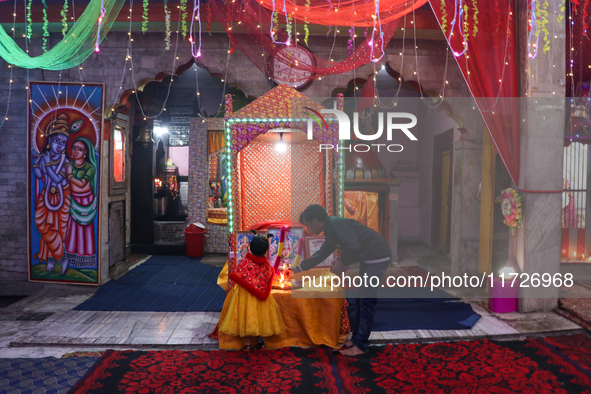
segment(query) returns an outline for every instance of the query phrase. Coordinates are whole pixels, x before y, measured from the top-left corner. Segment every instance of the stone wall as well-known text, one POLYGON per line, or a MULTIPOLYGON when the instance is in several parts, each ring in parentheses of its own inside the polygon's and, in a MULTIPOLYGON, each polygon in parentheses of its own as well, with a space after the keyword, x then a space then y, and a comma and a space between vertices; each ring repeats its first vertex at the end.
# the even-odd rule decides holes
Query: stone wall
MULTIPOLYGON (((60 72, 56 71, 13 69, 12 88, 8 118, 1 130, 0 151, 0 280, 26 281, 28 277, 27 256, 27 139, 27 92, 25 88, 28 81, 100 82, 105 84, 105 106, 119 102, 120 92, 128 89, 134 89, 137 83, 151 79, 163 71, 171 71, 192 60, 188 42, 180 42, 175 53, 175 36, 172 37, 172 50, 164 50, 164 33, 133 34, 133 45, 132 49, 133 73, 124 65, 127 52, 127 32, 113 32, 102 42, 100 53, 91 55, 81 66, 60 72)), ((273 87, 272 82, 238 50, 228 59, 228 38, 222 34, 215 34, 211 36, 205 35, 199 64, 206 67, 210 72, 226 77, 230 85, 242 88, 248 96, 258 97, 273 87)), ((421 85, 424 89, 439 90, 445 80, 449 80, 446 89, 446 96, 466 96, 468 93, 454 59, 450 58, 447 78, 443 73, 443 66, 446 53, 444 41, 417 40, 417 55, 421 85)), ((327 97, 337 88, 344 88, 353 77, 366 78, 380 65, 370 64, 344 74, 327 76, 319 80, 315 80, 304 89, 303 93, 311 97, 327 97)), ((387 54, 385 58, 395 70, 400 71, 405 80, 417 80, 415 54, 411 39, 407 39, 403 69, 399 70, 401 58, 398 54, 401 50, 402 44, 400 39, 396 39, 386 48, 387 54)), ((108 228, 105 224, 109 201, 121 200, 122 196, 108 197, 107 157, 103 156, 102 186, 101 235, 102 267, 108 267, 108 228)), ((0 59, 0 116, 7 106, 10 75, 10 70, 4 61, 0 59)), ((322 36, 310 38, 310 46, 315 54, 326 59, 333 45, 333 39, 322 36)), ((347 56, 347 37, 338 37, 334 46, 333 58, 337 61, 347 56)), ((35 39, 29 44, 30 56, 36 56, 42 53, 40 39, 35 39)), ((53 46, 61 39, 61 35, 51 35, 50 40, 53 46)), ((107 270, 103 268, 102 278, 105 282, 107 270)), ((127 219, 130 213, 129 202, 127 197, 127 219)), ((104 154, 109 144, 103 143, 104 154)), ((18 40, 19 46, 24 47, 22 40, 18 40)))

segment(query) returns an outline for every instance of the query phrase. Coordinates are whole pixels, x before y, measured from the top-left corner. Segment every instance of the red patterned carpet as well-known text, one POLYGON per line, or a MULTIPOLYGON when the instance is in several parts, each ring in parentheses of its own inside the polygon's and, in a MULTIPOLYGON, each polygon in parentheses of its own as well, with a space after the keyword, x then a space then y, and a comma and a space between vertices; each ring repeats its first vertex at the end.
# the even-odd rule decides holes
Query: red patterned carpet
POLYGON ((314 348, 309 349, 291 348, 250 352, 204 351, 108 351, 86 376, 69 393, 152 393, 167 394, 216 393, 234 394, 249 393, 316 393, 345 394, 355 393, 494 394, 524 393, 529 394, 560 394, 564 393, 591 394, 591 376, 588 359, 570 350, 581 346, 589 348, 589 338, 574 336, 562 339, 552 338, 521 341, 495 342, 486 340, 450 343, 392 345, 374 348, 368 355, 352 358, 336 355, 330 349, 314 348))

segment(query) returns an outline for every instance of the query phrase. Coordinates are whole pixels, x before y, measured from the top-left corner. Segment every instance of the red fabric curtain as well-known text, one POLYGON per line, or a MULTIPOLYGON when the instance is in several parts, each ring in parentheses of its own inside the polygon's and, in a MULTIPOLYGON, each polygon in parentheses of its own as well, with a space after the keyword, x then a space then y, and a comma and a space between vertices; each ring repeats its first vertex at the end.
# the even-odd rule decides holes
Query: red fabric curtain
MULTIPOLYGON (((515 2, 511 0, 497 0, 479 3, 482 9, 477 15, 479 32, 473 36, 471 28, 467 37, 468 49, 456 58, 466 81, 476 102, 498 152, 515 185, 519 183, 519 161, 520 155, 519 132, 519 117, 517 69, 515 46, 514 11, 513 6, 515 2)), ((460 29, 464 26, 464 20, 457 22, 452 36, 450 33, 451 23, 454 18, 455 0, 430 0, 431 6, 442 26, 444 12, 447 28, 445 34, 452 50, 456 53, 460 53, 464 50, 463 39, 460 29)), ((474 26, 473 11, 468 18, 468 26, 474 26)))
MULTIPOLYGON (((292 69, 311 72, 316 77, 346 72, 355 69, 372 61, 376 62, 381 59, 389 42, 396 31, 398 24, 398 19, 381 25, 381 30, 376 28, 375 33, 371 27, 366 38, 356 40, 358 44, 354 52, 341 62, 334 62, 322 59, 314 55, 312 60, 295 58, 283 43, 288 42, 288 35, 285 31, 285 22, 281 23, 280 29, 276 29, 274 36, 270 37, 272 13, 260 4, 253 0, 233 1, 211 1, 211 8, 217 19, 224 25, 232 43, 238 48, 266 75, 274 78, 274 69, 269 61, 269 57, 287 65, 292 69)), ((298 42, 292 32, 290 46, 304 45, 304 39, 303 35, 298 36, 301 41, 298 42)), ((293 79, 304 78, 297 72, 293 72, 293 79)), ((409 5, 408 12, 412 11, 409 5)))
MULTIPOLYGON (((280 15, 284 15, 284 4, 287 15, 298 19, 299 23, 306 22, 323 25, 374 27, 374 17, 376 13, 376 0, 370 0, 332 1, 320 0, 285 0, 284 2, 275 0, 259 0, 258 2, 268 9, 273 11, 273 3, 275 3, 275 11, 280 15)), ((379 3, 379 15, 381 23, 384 24, 391 22, 420 7, 425 4, 428 0, 417 0, 410 2, 407 0, 381 0, 379 3)))

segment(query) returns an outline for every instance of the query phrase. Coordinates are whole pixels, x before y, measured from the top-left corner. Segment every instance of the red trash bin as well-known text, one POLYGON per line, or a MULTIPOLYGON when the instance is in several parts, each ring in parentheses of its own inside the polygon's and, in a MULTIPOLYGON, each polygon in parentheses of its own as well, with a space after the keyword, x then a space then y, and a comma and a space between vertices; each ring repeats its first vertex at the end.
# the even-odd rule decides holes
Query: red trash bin
POLYGON ((195 224, 189 224, 184 232, 185 236, 186 248, 187 257, 201 257, 204 255, 205 237, 206 231, 205 226, 199 223, 195 224))

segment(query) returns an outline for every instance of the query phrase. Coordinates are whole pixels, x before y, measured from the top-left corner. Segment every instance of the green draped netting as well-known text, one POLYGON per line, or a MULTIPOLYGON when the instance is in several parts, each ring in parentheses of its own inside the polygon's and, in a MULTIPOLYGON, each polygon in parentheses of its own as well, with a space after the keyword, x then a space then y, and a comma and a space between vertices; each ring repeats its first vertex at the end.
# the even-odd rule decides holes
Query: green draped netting
MULTIPOLYGON (((36 68, 50 70, 61 70, 77 66, 89 57, 94 51, 98 25, 98 20, 101 14, 101 0, 91 0, 84 12, 76 22, 73 27, 60 42, 48 51, 39 56, 31 57, 17 45, 0 25, 0 56, 8 63, 19 67, 32 69, 36 68)), ((102 41, 120 12, 125 0, 104 0, 105 14, 101 24, 100 39, 102 41)))

